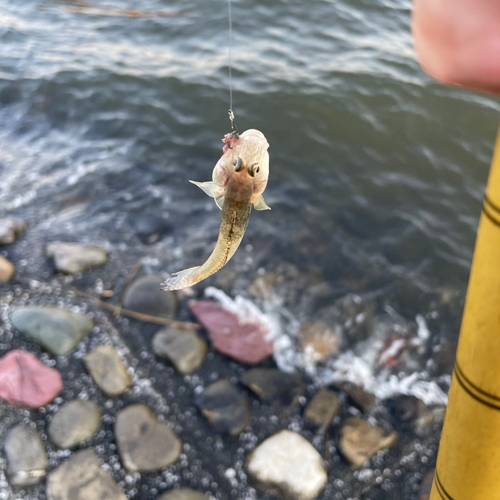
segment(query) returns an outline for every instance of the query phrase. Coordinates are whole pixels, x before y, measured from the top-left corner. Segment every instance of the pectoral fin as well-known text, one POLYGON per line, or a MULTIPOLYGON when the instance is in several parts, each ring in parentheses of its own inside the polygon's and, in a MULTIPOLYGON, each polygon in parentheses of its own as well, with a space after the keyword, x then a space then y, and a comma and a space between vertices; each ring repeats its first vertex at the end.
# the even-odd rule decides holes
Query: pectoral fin
POLYGON ((255 209, 260 211, 263 210, 271 210, 271 209, 266 203, 262 195, 258 198, 258 200, 254 202, 254 205, 255 209))
POLYGON ((191 183, 197 186, 201 189, 210 197, 215 198, 217 195, 217 191, 218 187, 215 183, 211 181, 205 182, 199 182, 190 180, 191 183))
POLYGON ((215 197, 215 201, 217 205, 220 209, 221 210, 223 209, 225 198, 224 196, 220 196, 216 198, 215 197))

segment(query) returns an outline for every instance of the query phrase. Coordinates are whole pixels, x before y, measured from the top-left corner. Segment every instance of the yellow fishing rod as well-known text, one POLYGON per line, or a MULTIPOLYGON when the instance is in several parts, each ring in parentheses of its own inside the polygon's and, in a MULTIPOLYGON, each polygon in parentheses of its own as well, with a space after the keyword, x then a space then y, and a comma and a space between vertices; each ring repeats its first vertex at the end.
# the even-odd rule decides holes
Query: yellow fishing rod
POLYGON ((481 216, 469 283, 448 405, 430 500, 500 500, 500 130, 498 135, 481 216))

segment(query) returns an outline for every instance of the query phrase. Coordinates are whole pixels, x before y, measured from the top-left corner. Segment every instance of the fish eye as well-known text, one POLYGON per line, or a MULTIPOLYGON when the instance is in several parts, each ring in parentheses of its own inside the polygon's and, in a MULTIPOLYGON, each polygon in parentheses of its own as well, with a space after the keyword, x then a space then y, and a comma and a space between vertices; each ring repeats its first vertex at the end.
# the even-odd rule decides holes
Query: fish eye
POLYGON ((233 166, 234 164, 234 169, 236 172, 240 172, 243 168, 243 161, 241 157, 237 157, 234 161, 233 166))
POLYGON ((258 164, 256 163, 254 164, 248 168, 248 172, 251 177, 254 177, 260 170, 260 168, 258 164))

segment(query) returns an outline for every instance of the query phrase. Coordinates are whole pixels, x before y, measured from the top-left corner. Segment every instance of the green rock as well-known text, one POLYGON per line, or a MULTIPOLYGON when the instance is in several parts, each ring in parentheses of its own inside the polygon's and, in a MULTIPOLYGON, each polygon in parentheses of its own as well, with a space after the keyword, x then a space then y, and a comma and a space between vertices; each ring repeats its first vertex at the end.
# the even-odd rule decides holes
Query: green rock
POLYGON ((79 343, 93 329, 93 323, 92 319, 83 314, 70 311, 66 309, 54 307, 48 307, 28 306, 18 308, 12 313, 11 320, 14 327, 33 341, 45 348, 51 353, 55 355, 65 355, 72 351, 79 343))

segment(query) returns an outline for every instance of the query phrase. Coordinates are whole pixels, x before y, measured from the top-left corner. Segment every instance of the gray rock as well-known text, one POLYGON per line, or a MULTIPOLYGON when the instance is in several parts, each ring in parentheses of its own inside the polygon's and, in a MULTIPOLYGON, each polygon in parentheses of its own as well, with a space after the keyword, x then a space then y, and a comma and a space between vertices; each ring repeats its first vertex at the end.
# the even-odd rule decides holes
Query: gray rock
POLYGON ((176 315, 178 308, 178 301, 175 292, 166 292, 161 289, 161 284, 164 280, 160 276, 154 275, 147 275, 134 281, 125 292, 123 304, 124 308, 144 314, 166 318, 172 318, 176 315))
POLYGON ((16 269, 15 267, 9 260, 2 256, 0 256, 0 283, 9 281, 15 274, 16 273, 16 269))
POLYGON ((86 315, 61 308, 53 307, 47 307, 27 306, 17 308, 12 314, 11 319, 13 326, 27 336, 33 341, 40 345, 55 355, 65 355, 72 351, 79 343, 93 328, 93 320, 86 315))
POLYGON ((49 474, 47 482, 47 500, 127 500, 125 495, 121 489, 108 472, 102 469, 99 459, 92 449, 85 449, 76 453, 49 474))
POLYGON ((283 430, 267 439, 256 448, 248 458, 247 467, 249 473, 257 483, 258 487, 262 489, 269 494, 278 493, 289 499, 298 500, 314 500, 324 488, 327 482, 327 474, 321 456, 309 442, 298 434, 287 430, 283 430))
POLYGON ((248 402, 243 394, 227 380, 221 380, 209 386, 201 393, 195 397, 195 403, 200 409, 202 413, 218 432, 225 432, 232 436, 240 434, 250 422, 250 410, 248 402))
POLYGON ((12 486, 28 486, 36 484, 45 476, 48 465, 48 460, 41 440, 36 430, 30 427, 19 425, 10 430, 5 440, 4 449, 8 464, 7 473, 10 482, 12 486))
POLYGON ((60 448, 71 448, 87 441, 96 433, 101 424, 101 412, 98 406, 95 402, 86 400, 73 400, 62 406, 54 415, 48 427, 48 434, 53 443, 60 448))
POLYGON ((158 357, 164 358, 168 359, 181 374, 190 374, 199 368, 205 359, 208 349, 206 342, 193 330, 181 330, 174 327, 168 327, 161 330, 153 337, 152 344, 153 350, 158 357))
POLYGON ((347 396, 350 403, 364 413, 369 413, 373 411, 376 407, 378 403, 377 398, 372 394, 366 391, 363 387, 350 383, 346 383, 339 386, 342 390, 347 396))
POLYGON ((318 432, 322 434, 325 432, 332 423, 335 417, 339 415, 342 406, 339 398, 334 392, 327 389, 322 389, 313 397, 306 409, 304 415, 307 421, 318 427, 318 432))
POLYGON ((83 245, 75 243, 59 242, 53 242, 46 245, 46 256, 54 259, 54 263, 56 270, 65 273, 74 275, 82 272, 92 267, 102 265, 106 263, 108 259, 108 252, 102 248, 94 246, 83 245))
POLYGON ((294 411, 299 405, 299 398, 305 394, 305 386, 302 380, 298 374, 285 373, 275 369, 254 368, 246 372, 240 377, 240 381, 257 395, 262 402, 272 404, 276 411, 283 414, 288 414, 294 411))
POLYGON ((114 430, 119 452, 123 463, 126 469, 131 472, 152 472, 161 470, 168 467, 177 461, 180 455, 182 443, 171 429, 165 424, 158 421, 156 415, 147 407, 139 404, 126 407, 117 414, 114 430))
POLYGON ((194 490, 190 488, 181 488, 169 491, 160 496, 157 500, 207 500, 208 497, 204 494, 198 491, 194 490))
POLYGON ((0 219, 0 245, 12 244, 16 241, 18 237, 22 235, 26 230, 27 228, 25 224, 21 222, 17 221, 13 219, 0 219))
POLYGON ((398 434, 373 425, 360 418, 354 417, 347 420, 341 430, 339 443, 341 452, 355 467, 361 467, 374 455, 381 450, 393 447, 398 442, 398 434))
POLYGON ((140 240, 145 244, 151 244, 156 242, 166 233, 170 232, 172 229, 171 225, 162 217, 152 214, 144 214, 134 218, 133 225, 136 233, 140 240))
POLYGON ((110 345, 105 345, 97 348, 93 351, 83 357, 83 361, 87 370, 99 388, 109 396, 118 396, 125 392, 132 384, 132 380, 126 368, 115 349, 110 345))

